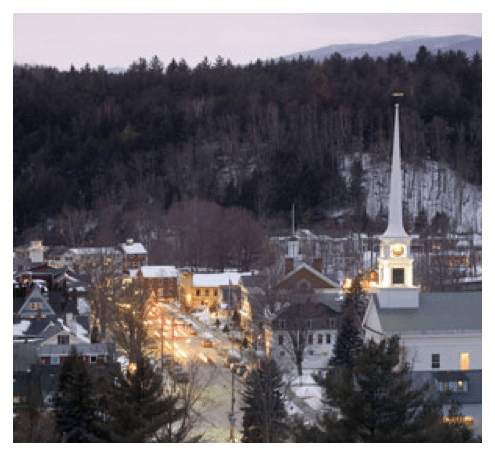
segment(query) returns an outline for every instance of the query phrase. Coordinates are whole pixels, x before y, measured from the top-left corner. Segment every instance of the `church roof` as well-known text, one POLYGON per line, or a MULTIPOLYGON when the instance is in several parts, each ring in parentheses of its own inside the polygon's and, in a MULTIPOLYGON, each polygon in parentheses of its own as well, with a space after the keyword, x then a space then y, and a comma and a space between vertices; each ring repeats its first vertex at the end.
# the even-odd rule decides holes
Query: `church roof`
POLYGON ((381 328, 384 333, 419 332, 428 333, 438 331, 458 332, 471 331, 482 331, 482 292, 472 291, 474 292, 442 292, 420 293, 419 307, 413 309, 381 308, 379 304, 379 297, 374 295, 381 328))

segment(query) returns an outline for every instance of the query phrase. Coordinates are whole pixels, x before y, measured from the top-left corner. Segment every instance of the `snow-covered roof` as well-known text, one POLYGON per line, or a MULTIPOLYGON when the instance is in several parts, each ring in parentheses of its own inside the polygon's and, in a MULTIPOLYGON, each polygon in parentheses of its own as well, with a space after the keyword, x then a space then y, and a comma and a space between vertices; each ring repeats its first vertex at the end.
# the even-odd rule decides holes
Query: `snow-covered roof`
POLYGON ((78 298, 77 296, 77 308, 78 312, 80 315, 88 313, 91 313, 91 305, 89 301, 84 297, 79 296, 78 298))
POLYGON ((224 272, 226 273, 206 274, 194 274, 193 279, 193 287, 217 287, 233 285, 238 285, 240 276, 248 275, 252 274, 250 273, 224 272))
POLYGON ((122 250, 127 254, 147 254, 147 251, 141 243, 131 242, 133 243, 125 243, 121 244, 122 250))
POLYGON ((13 326, 13 336, 20 336, 24 335, 24 334, 30 326, 32 321, 28 320, 23 320, 18 323, 14 323, 13 326))
POLYGON ((80 340, 84 343, 89 343, 91 342, 89 338, 86 336, 88 336, 88 332, 86 328, 85 328, 74 320, 72 322, 70 327, 64 324, 63 320, 59 317, 58 321, 61 325, 63 330, 69 333, 71 333, 80 340))
POLYGON ((175 266, 141 266, 141 272, 144 277, 178 277, 178 271, 175 266))
POLYGON ((72 248, 68 250, 78 255, 101 255, 116 254, 118 251, 113 247, 85 247, 83 248, 72 248))

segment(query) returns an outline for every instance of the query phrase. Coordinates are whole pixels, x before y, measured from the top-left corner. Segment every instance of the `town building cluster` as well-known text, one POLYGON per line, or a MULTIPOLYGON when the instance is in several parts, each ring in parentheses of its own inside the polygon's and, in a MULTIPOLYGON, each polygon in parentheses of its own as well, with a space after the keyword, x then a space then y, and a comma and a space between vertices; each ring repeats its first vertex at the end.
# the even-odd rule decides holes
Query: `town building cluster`
MULTIPOLYGON (((147 298, 169 303, 174 302, 185 312, 202 311, 213 319, 225 321, 236 315, 245 338, 254 346, 256 355, 274 359, 284 372, 297 366, 299 371, 320 372, 328 369, 338 335, 347 288, 345 277, 329 273, 328 263, 324 258, 321 240, 307 232, 293 232, 291 236, 273 241, 283 243, 285 251, 278 264, 280 270, 249 272, 228 271, 213 273, 178 268, 172 265, 149 265, 147 251, 141 243, 130 239, 116 246, 100 248, 49 248, 39 241, 14 249, 13 300, 14 318, 13 322, 14 406, 21 404, 28 381, 32 379, 39 385, 48 403, 55 392, 58 369, 68 355, 71 346, 75 346, 91 369, 102 372, 118 365, 117 348, 112 341, 92 342, 92 327, 98 324, 98 316, 93 314, 88 292, 101 275, 111 270, 124 280, 138 283, 147 298), (306 245, 311 245, 311 255, 302 255, 306 245)), ((376 267, 360 275, 367 302, 360 312, 360 325, 364 339, 379 341, 394 334, 400 335, 406 358, 412 368, 413 379, 418 385, 428 381, 434 395, 447 390, 462 404, 465 420, 481 435, 482 311, 481 291, 425 292, 415 280, 412 237, 404 229, 402 218, 402 194, 399 134, 399 108, 396 104, 388 225, 377 246, 376 267)))

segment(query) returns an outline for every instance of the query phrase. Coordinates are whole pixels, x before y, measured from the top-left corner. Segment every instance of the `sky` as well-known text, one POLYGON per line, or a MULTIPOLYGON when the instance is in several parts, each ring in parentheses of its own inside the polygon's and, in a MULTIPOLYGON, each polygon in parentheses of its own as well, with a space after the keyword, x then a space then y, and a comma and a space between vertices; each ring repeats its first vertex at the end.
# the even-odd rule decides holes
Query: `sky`
POLYGON ((211 63, 219 56, 241 65, 260 59, 264 60, 335 44, 360 43, 376 43, 412 35, 442 36, 455 34, 482 35, 482 13, 285 13, 105 13, 34 13, 13 12, 13 62, 54 66, 61 70, 68 70, 72 64, 77 69, 82 68, 87 62, 93 69, 102 64, 105 68, 120 67, 125 68, 142 56, 148 60, 156 54, 166 66, 174 57, 177 61, 184 58, 191 68, 207 57, 211 63))

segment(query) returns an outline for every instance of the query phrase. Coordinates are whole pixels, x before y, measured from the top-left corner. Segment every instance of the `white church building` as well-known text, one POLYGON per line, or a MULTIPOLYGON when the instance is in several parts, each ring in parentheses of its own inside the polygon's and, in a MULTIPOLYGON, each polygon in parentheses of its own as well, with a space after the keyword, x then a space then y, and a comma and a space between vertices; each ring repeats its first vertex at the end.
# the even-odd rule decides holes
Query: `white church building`
MULTIPOLYGON (((414 284, 413 261, 410 248, 411 238, 404 229, 402 217, 402 183, 399 126, 399 104, 395 104, 395 112, 392 161, 387 229, 380 239, 380 254, 378 260, 379 282, 369 297, 369 302, 362 324, 365 340, 372 339, 378 341, 396 334, 400 335, 407 362, 411 365, 414 382, 419 385, 428 382, 432 393, 437 394, 446 390, 450 391, 450 400, 461 403, 465 422, 474 427, 475 435, 481 435, 482 421, 482 293, 477 291, 463 292, 442 292, 422 293, 420 284, 414 284)), ((444 415, 448 414, 449 404, 444 409, 444 415)))

